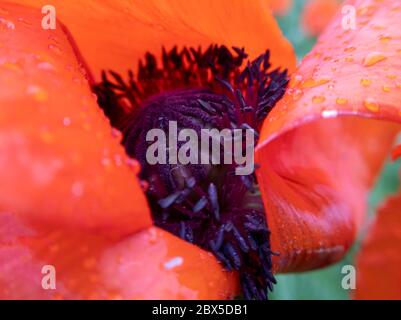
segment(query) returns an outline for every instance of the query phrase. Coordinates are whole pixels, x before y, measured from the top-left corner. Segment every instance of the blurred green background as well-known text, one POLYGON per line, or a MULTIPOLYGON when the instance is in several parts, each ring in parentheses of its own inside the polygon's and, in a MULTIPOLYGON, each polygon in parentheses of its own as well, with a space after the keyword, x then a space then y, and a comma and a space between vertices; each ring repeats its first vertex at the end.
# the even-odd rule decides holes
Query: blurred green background
MULTIPOLYGON (((354 265, 354 259, 359 249, 360 243, 360 238, 344 259, 335 265, 316 271, 294 274, 281 275, 277 276, 278 283, 275 287, 274 292, 270 295, 270 299, 349 299, 352 294, 352 290, 344 290, 341 286, 341 281, 344 275, 341 272, 342 267, 349 264, 354 265)), ((307 36, 302 29, 300 22, 302 11, 307 0, 294 0, 294 5, 291 10, 286 16, 277 18, 280 26, 285 35, 292 43, 300 60, 310 51, 317 39, 307 36)), ((389 195, 396 192, 399 184, 398 173, 401 163, 401 161, 393 162, 389 159, 385 165, 381 174, 375 186, 370 195, 369 204, 369 215, 373 217, 375 215, 377 206, 381 204, 389 195)))

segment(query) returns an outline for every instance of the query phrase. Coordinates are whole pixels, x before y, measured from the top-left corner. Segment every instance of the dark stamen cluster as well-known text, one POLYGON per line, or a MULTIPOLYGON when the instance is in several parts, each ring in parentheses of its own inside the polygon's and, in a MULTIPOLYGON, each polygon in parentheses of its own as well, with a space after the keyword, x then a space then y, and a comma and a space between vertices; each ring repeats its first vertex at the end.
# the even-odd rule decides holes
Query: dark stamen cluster
POLYGON ((148 131, 155 128, 168 132, 168 121, 177 121, 179 128, 190 128, 199 133, 202 128, 231 129, 254 129, 256 138, 264 119, 284 93, 288 83, 286 71, 270 70, 268 51, 242 68, 247 56, 243 49, 235 48, 230 50, 224 46, 212 45, 204 53, 201 49, 185 48, 180 51, 176 48, 162 53, 162 66, 158 66, 156 58, 148 53, 144 62, 139 63, 137 78, 132 72, 128 72, 128 82, 124 81, 121 76, 113 72, 103 74, 103 81, 93 88, 99 98, 99 103, 114 126, 124 133, 123 143, 129 155, 139 160, 142 166, 141 178, 148 182, 147 193, 155 224, 194 244, 213 252, 228 270, 239 270, 244 297, 248 299, 266 299, 268 290, 272 290, 275 280, 272 271, 272 253, 269 240, 270 236, 254 173, 246 176, 235 175, 236 164, 206 165, 159 164, 151 166, 146 160, 146 151, 149 145, 145 138, 148 131))

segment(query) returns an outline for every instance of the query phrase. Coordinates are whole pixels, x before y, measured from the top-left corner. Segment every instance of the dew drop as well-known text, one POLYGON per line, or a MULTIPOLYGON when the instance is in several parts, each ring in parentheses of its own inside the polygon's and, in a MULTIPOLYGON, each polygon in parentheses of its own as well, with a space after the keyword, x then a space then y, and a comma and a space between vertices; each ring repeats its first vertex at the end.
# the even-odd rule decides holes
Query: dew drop
POLYGON ((183 264, 184 261, 182 257, 175 257, 165 263, 164 264, 164 268, 168 270, 170 270, 179 266, 183 264))
POLYGON ((26 93, 31 96, 38 102, 44 102, 48 100, 48 93, 42 88, 38 86, 34 85, 29 85, 27 88, 26 93))
POLYGON ((331 80, 326 78, 325 78, 317 80, 311 78, 306 80, 302 83, 302 88, 311 88, 315 87, 320 86, 329 82, 331 80))
POLYGON ((111 160, 109 158, 105 157, 103 159, 102 157, 101 164, 106 167, 107 167, 111 165, 111 160))
POLYGON ((378 63, 387 59, 387 57, 381 53, 379 52, 370 52, 365 58, 363 62, 363 65, 367 67, 372 66, 378 63))
POLYGON ((18 21, 19 22, 27 27, 31 27, 32 26, 31 22, 30 22, 27 20, 23 18, 19 18, 17 19, 18 21))
POLYGON ((338 105, 343 105, 347 103, 348 101, 348 99, 344 98, 338 98, 337 97, 336 102, 338 105))
POLYGON ((54 71, 55 69, 54 65, 50 64, 52 63, 46 62, 40 62, 37 66, 37 67, 39 70, 48 71, 54 71))
POLYGON ((150 244, 154 244, 157 243, 158 235, 157 236, 157 231, 153 228, 149 228, 147 233, 148 239, 150 244))
POLYGON ((69 117, 65 117, 63 120, 63 125, 67 127, 71 125, 71 119, 69 117))
POLYGON ((62 50, 57 45, 53 44, 49 44, 48 49, 53 52, 57 54, 57 55, 61 55, 62 54, 62 50))
POLYGON ((348 47, 343 50, 346 52, 352 52, 356 50, 356 48, 351 46, 352 47, 348 47))
POLYGON ((391 87, 386 85, 385 84, 382 88, 383 92, 389 93, 390 91, 391 93, 391 87))
POLYGON ((312 102, 316 104, 323 103, 326 99, 325 97, 321 96, 315 96, 312 98, 312 102))
POLYGON ((83 195, 84 191, 84 186, 82 182, 74 182, 71 187, 71 192, 73 196, 77 197, 81 197, 83 195))
POLYGON ((386 43, 392 40, 392 37, 388 36, 380 36, 380 38, 379 38, 382 43, 386 43))
POLYGON ((369 98, 364 101, 364 106, 369 110, 373 112, 378 112, 379 110, 379 105, 376 101, 375 99, 369 98))
POLYGON ((362 86, 367 87, 371 85, 372 81, 368 79, 361 79, 360 83, 361 83, 362 86))
POLYGON ((112 136, 112 137, 116 138, 121 139, 122 137, 123 136, 121 131, 115 128, 112 128, 111 132, 112 136))
POLYGON ((114 161, 116 166, 120 166, 124 163, 123 162, 121 155, 116 154, 114 157, 114 161))
POLYGON ((326 110, 322 111, 322 114, 321 112, 322 117, 326 119, 330 118, 334 118, 338 116, 338 111, 334 109, 330 110, 326 110))
POLYGON ((303 95, 303 91, 299 89, 295 89, 293 92, 292 96, 295 101, 299 100, 302 96, 303 95))
POLYGON ((0 17, 0 25, 1 25, 7 29, 10 30, 15 30, 15 24, 13 22, 0 17))

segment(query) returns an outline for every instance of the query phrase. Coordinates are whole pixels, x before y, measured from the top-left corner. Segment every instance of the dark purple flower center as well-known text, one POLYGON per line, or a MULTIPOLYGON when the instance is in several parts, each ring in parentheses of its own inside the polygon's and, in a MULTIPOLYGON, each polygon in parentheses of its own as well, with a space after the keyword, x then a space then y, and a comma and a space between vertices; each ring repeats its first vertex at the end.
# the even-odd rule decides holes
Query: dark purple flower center
POLYGON ((263 207, 254 173, 247 175, 236 175, 237 163, 208 164, 182 163, 150 164, 145 155, 151 143, 145 139, 150 129, 160 129, 168 135, 169 123, 175 120, 179 129, 192 129, 201 137, 201 130, 207 128, 222 130, 246 129, 254 131, 256 140, 264 119, 284 93, 288 83, 286 71, 270 70, 268 51, 243 67, 247 55, 243 49, 233 48, 232 52, 224 46, 211 46, 205 51, 185 48, 180 51, 175 48, 169 52, 163 50, 162 67, 158 66, 154 55, 147 54, 145 63, 140 62, 137 78, 130 71, 126 82, 115 72, 110 72, 111 79, 104 72, 102 82, 94 86, 94 92, 99 96, 99 103, 114 126, 123 132, 123 144, 128 154, 141 163, 141 178, 149 184, 146 190, 155 224, 185 240, 212 252, 228 270, 239 271, 244 296, 248 299, 266 299, 268 290, 272 290, 275 279, 272 273, 272 253, 269 240, 270 236, 263 207))

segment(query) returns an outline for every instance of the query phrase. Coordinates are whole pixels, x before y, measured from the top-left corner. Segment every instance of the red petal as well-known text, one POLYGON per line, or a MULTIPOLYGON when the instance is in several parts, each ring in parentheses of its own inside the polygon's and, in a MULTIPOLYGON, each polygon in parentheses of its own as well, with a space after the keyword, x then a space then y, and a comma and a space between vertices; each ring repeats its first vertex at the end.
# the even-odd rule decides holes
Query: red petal
POLYGON ((356 7, 358 13, 356 30, 344 30, 341 26, 343 15, 339 14, 322 36, 314 49, 305 59, 292 79, 291 86, 283 100, 278 104, 264 124, 259 145, 256 152, 256 162, 262 166, 257 173, 265 203, 269 224, 272 231, 272 247, 282 255, 274 261, 278 271, 290 271, 303 270, 322 266, 340 259, 354 240, 365 213, 367 195, 384 159, 389 153, 393 139, 400 126, 389 121, 400 122, 401 94, 397 79, 401 64, 400 47, 401 9, 399 1, 392 0, 376 1, 362 0, 348 2, 356 7))
POLYGON ((23 218, 41 224, 50 224, 82 229, 94 229, 122 235, 140 230, 152 224, 146 201, 137 180, 138 165, 132 161, 133 170, 126 165, 125 153, 117 138, 113 136, 110 126, 91 93, 85 74, 61 28, 48 31, 42 29, 40 23, 42 16, 38 11, 11 4, 2 4, 1 8, 5 13, 0 24, 0 126, 0 211, 16 213, 23 218))
MULTIPOLYGON (((245 46, 247 52, 254 57, 262 53, 267 49, 271 49, 271 59, 274 65, 294 69, 296 61, 292 47, 282 34, 270 11, 267 3, 259 1, 235 0, 202 0, 175 0, 171 1, 161 0, 133 0, 129 1, 121 0, 96 0, 76 1, 54 0, 50 3, 56 7, 58 16, 67 26, 71 31, 80 49, 94 72, 95 76, 100 76, 100 71, 104 69, 112 69, 123 74, 129 69, 136 68, 139 60, 143 58, 146 52, 151 52, 157 55, 161 52, 161 46, 171 48, 175 45, 180 46, 208 46, 213 43, 222 44, 229 46, 245 46)), ((39 7, 43 5, 43 0, 13 0, 19 3, 28 4, 39 7)))
POLYGON ((7 12, 7 18, 0 21, 0 86, 8 90, 0 90, 0 299, 47 299, 51 298, 82 299, 156 299, 213 299, 232 298, 238 290, 237 275, 226 272, 212 255, 165 232, 151 226, 150 214, 136 176, 138 165, 131 161, 132 170, 124 163, 124 152, 117 138, 113 136, 109 125, 92 96, 81 67, 62 28, 52 31, 39 30, 40 12, 11 4, 2 4, 2 12, 7 12), (47 265, 55 266, 56 275, 56 290, 44 290, 42 268, 47 265))
POLYGON ((225 271, 212 255, 160 229, 153 227, 116 242, 98 233, 80 233, 75 231, 33 228, 23 223, 14 215, 2 213, 0 217, 0 299, 222 299, 233 298, 238 291, 236 275, 225 271), (49 273, 42 273, 42 267, 51 265, 55 268, 55 289, 44 290, 41 283, 49 284, 45 277, 49 273))
POLYGON ((401 197, 397 196, 389 200, 379 211, 377 218, 368 235, 358 256, 356 274, 357 283, 354 297, 357 299, 401 299, 401 197))

